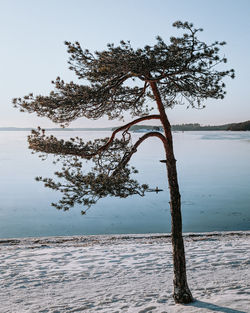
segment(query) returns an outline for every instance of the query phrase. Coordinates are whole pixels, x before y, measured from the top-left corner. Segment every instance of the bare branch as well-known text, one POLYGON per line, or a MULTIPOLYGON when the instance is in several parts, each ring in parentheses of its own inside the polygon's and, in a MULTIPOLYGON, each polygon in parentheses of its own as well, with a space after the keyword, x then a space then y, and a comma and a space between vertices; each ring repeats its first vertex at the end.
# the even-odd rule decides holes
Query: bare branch
POLYGON ((139 118, 116 129, 112 134, 108 142, 104 146, 99 149, 97 153, 104 150, 108 148, 108 147, 111 143, 115 137, 115 135, 119 132, 123 130, 127 130, 126 131, 132 126, 136 124, 141 122, 142 121, 154 119, 160 119, 160 115, 149 115, 151 116, 147 116, 139 118))
POLYGON ((158 137, 163 143, 164 147, 168 146, 167 145, 167 140, 165 136, 158 132, 150 132, 143 135, 143 136, 139 138, 130 151, 131 152, 125 153, 125 154, 121 161, 112 175, 116 175, 118 171, 126 166, 130 160, 133 154, 137 152, 137 149, 141 143, 145 140, 150 137, 158 137))

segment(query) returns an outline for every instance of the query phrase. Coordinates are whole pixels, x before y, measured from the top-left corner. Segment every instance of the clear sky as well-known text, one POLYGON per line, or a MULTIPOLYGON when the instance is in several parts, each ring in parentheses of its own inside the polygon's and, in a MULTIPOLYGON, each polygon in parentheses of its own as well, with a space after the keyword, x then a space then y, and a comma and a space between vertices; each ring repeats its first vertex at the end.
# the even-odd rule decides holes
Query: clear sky
MULTIPOLYGON (((130 40, 132 45, 136 48, 149 44, 154 44, 156 35, 160 35, 166 42, 171 35, 176 34, 176 30, 171 27, 172 23, 177 20, 193 22, 196 27, 202 27, 204 31, 201 38, 207 42, 220 41, 226 41, 227 45, 222 49, 228 59, 227 68, 235 68, 236 76, 234 80, 226 79, 227 93, 225 100, 210 100, 206 102, 207 107, 203 110, 187 109, 182 106, 176 107, 168 112, 171 123, 175 124, 180 123, 198 122, 202 124, 218 124, 250 120, 250 0, 211 0, 207 1, 195 0, 70 0, 0 0, 0 31, 1 35, 0 62, 0 127, 11 126, 23 127, 36 126, 48 127, 56 126, 44 118, 37 118, 34 114, 22 113, 12 107, 11 99, 15 97, 22 97, 30 92, 46 95, 51 89, 51 80, 59 76, 66 81, 75 80, 74 73, 68 70, 66 49, 63 43, 65 40, 72 41, 78 40, 83 48, 87 48, 92 51, 105 49, 107 43, 113 42, 117 45, 120 40, 130 40)), ((70 125, 76 127, 100 127, 117 125, 121 122, 103 120, 94 122, 84 119, 79 119, 70 125)))

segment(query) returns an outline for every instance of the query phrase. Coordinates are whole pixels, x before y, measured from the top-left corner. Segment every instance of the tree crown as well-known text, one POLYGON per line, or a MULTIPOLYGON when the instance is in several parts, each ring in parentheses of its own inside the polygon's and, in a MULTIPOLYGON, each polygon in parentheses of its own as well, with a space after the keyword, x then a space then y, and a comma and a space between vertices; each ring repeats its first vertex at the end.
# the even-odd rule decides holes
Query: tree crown
POLYGON ((216 42, 208 44, 199 40, 196 35, 203 29, 197 29, 189 22, 184 23, 177 21, 172 26, 185 30, 184 34, 180 37, 171 37, 168 45, 158 35, 155 46, 146 46, 141 49, 134 49, 129 42, 121 41, 119 47, 109 43, 106 50, 92 53, 88 50, 83 50, 78 42, 65 42, 69 55, 69 69, 74 71, 78 78, 86 84, 66 83, 58 77, 53 83, 55 89, 47 96, 29 94, 23 98, 14 99, 14 104, 20 107, 22 111, 35 112, 40 116, 45 116, 57 123, 68 123, 79 117, 85 117, 91 119, 97 119, 106 114, 110 119, 122 118, 125 111, 129 112, 132 116, 141 116, 150 114, 147 100, 156 100, 150 88, 150 82, 157 82, 164 106, 169 107, 187 101, 190 106, 202 106, 202 101, 208 98, 222 99, 225 94, 225 85, 222 81, 222 77, 229 76, 234 77, 234 70, 228 70, 220 71, 216 69, 216 65, 228 61, 219 55, 220 46, 224 46, 225 42, 216 42), (132 81, 136 80, 137 86, 132 81))
POLYGON ((201 107, 204 99, 211 98, 220 99, 224 97, 225 91, 225 85, 222 80, 226 76, 234 77, 234 70, 217 70, 216 65, 226 62, 226 58, 219 55, 219 49, 225 42, 215 42, 209 45, 197 39, 197 33, 203 30, 194 28, 191 23, 175 22, 173 26, 184 30, 184 34, 180 37, 171 37, 169 45, 165 43, 162 38, 157 37, 155 46, 146 46, 141 49, 134 49, 129 42, 121 41, 119 46, 108 44, 106 50, 92 53, 88 50, 83 50, 78 42, 73 43, 65 42, 70 55, 69 62, 70 68, 84 84, 66 83, 58 77, 53 83, 55 89, 47 96, 29 94, 23 98, 13 99, 14 105, 20 107, 21 111, 36 112, 38 116, 45 116, 57 123, 66 124, 80 117, 96 119, 106 115, 111 119, 122 118, 125 111, 138 118, 114 131, 110 138, 99 139, 85 143, 81 138, 72 138, 68 141, 60 140, 53 136, 46 136, 43 129, 34 130, 28 138, 30 148, 42 155, 52 154, 56 156, 55 162, 62 161, 62 169, 54 174, 64 182, 56 182, 50 178, 37 177, 37 181, 43 181, 45 186, 63 192, 63 197, 55 206, 59 209, 67 210, 76 203, 83 204, 88 208, 99 199, 106 196, 126 197, 133 194, 144 195, 148 188, 145 184, 140 185, 131 175, 136 174, 136 169, 127 165, 140 144, 149 137, 156 137, 161 140, 166 151, 172 150, 172 139, 170 125, 164 109, 186 101, 191 107, 201 107), (136 143, 132 144, 129 130, 131 126, 143 121, 152 119, 159 120, 163 126, 165 134, 153 131, 142 136, 136 143), (82 164, 82 159, 92 160, 93 166, 90 173, 83 173, 82 164), (147 105, 147 100, 156 101, 159 114, 149 114, 150 109, 147 105), (115 136, 119 133, 123 133, 119 139, 115 136))

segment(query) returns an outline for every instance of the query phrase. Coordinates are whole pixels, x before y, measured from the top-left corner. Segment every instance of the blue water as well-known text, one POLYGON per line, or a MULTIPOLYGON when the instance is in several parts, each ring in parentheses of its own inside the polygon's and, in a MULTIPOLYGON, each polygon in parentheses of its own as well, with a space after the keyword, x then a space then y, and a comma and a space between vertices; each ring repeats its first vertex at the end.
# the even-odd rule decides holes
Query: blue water
MULTIPOLYGON (((132 160, 132 164, 139 169, 138 179, 143 183, 147 183, 153 188, 157 186, 165 191, 158 193, 147 193, 145 197, 133 196, 127 199, 111 198, 102 199, 88 211, 87 216, 80 216, 81 207, 76 207, 67 212, 59 211, 50 206, 50 202, 56 202, 60 197, 60 193, 44 188, 42 183, 35 182, 34 177, 39 176, 52 177, 55 169, 50 159, 43 162, 27 148, 26 137, 29 132, 5 132, 1 131, 0 139, 0 238, 41 236, 136 233, 151 233, 170 232, 169 198, 165 164, 158 162, 164 158, 164 152, 158 139, 150 139, 144 142, 132 160)), ((250 230, 250 132, 180 132, 174 134, 174 142, 182 200, 183 226, 184 232, 196 232, 242 230, 250 230)), ((111 132, 59 132, 59 136, 65 138, 77 135, 87 140, 104 136, 109 136, 111 132)), ((143 134, 133 134, 134 141, 143 134)))

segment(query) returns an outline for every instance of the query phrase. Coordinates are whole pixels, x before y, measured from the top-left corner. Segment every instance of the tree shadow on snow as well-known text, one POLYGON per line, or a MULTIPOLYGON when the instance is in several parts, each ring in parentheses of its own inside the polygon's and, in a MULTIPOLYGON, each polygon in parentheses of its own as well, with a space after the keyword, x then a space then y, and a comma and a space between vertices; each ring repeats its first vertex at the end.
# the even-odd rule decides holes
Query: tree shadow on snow
POLYGON ((189 305, 189 306, 193 306, 199 308, 203 308, 208 309, 215 312, 230 313, 247 313, 246 311, 242 311, 234 309, 233 309, 226 307, 219 306, 212 303, 210 303, 202 301, 196 300, 194 303, 190 304, 189 305))

